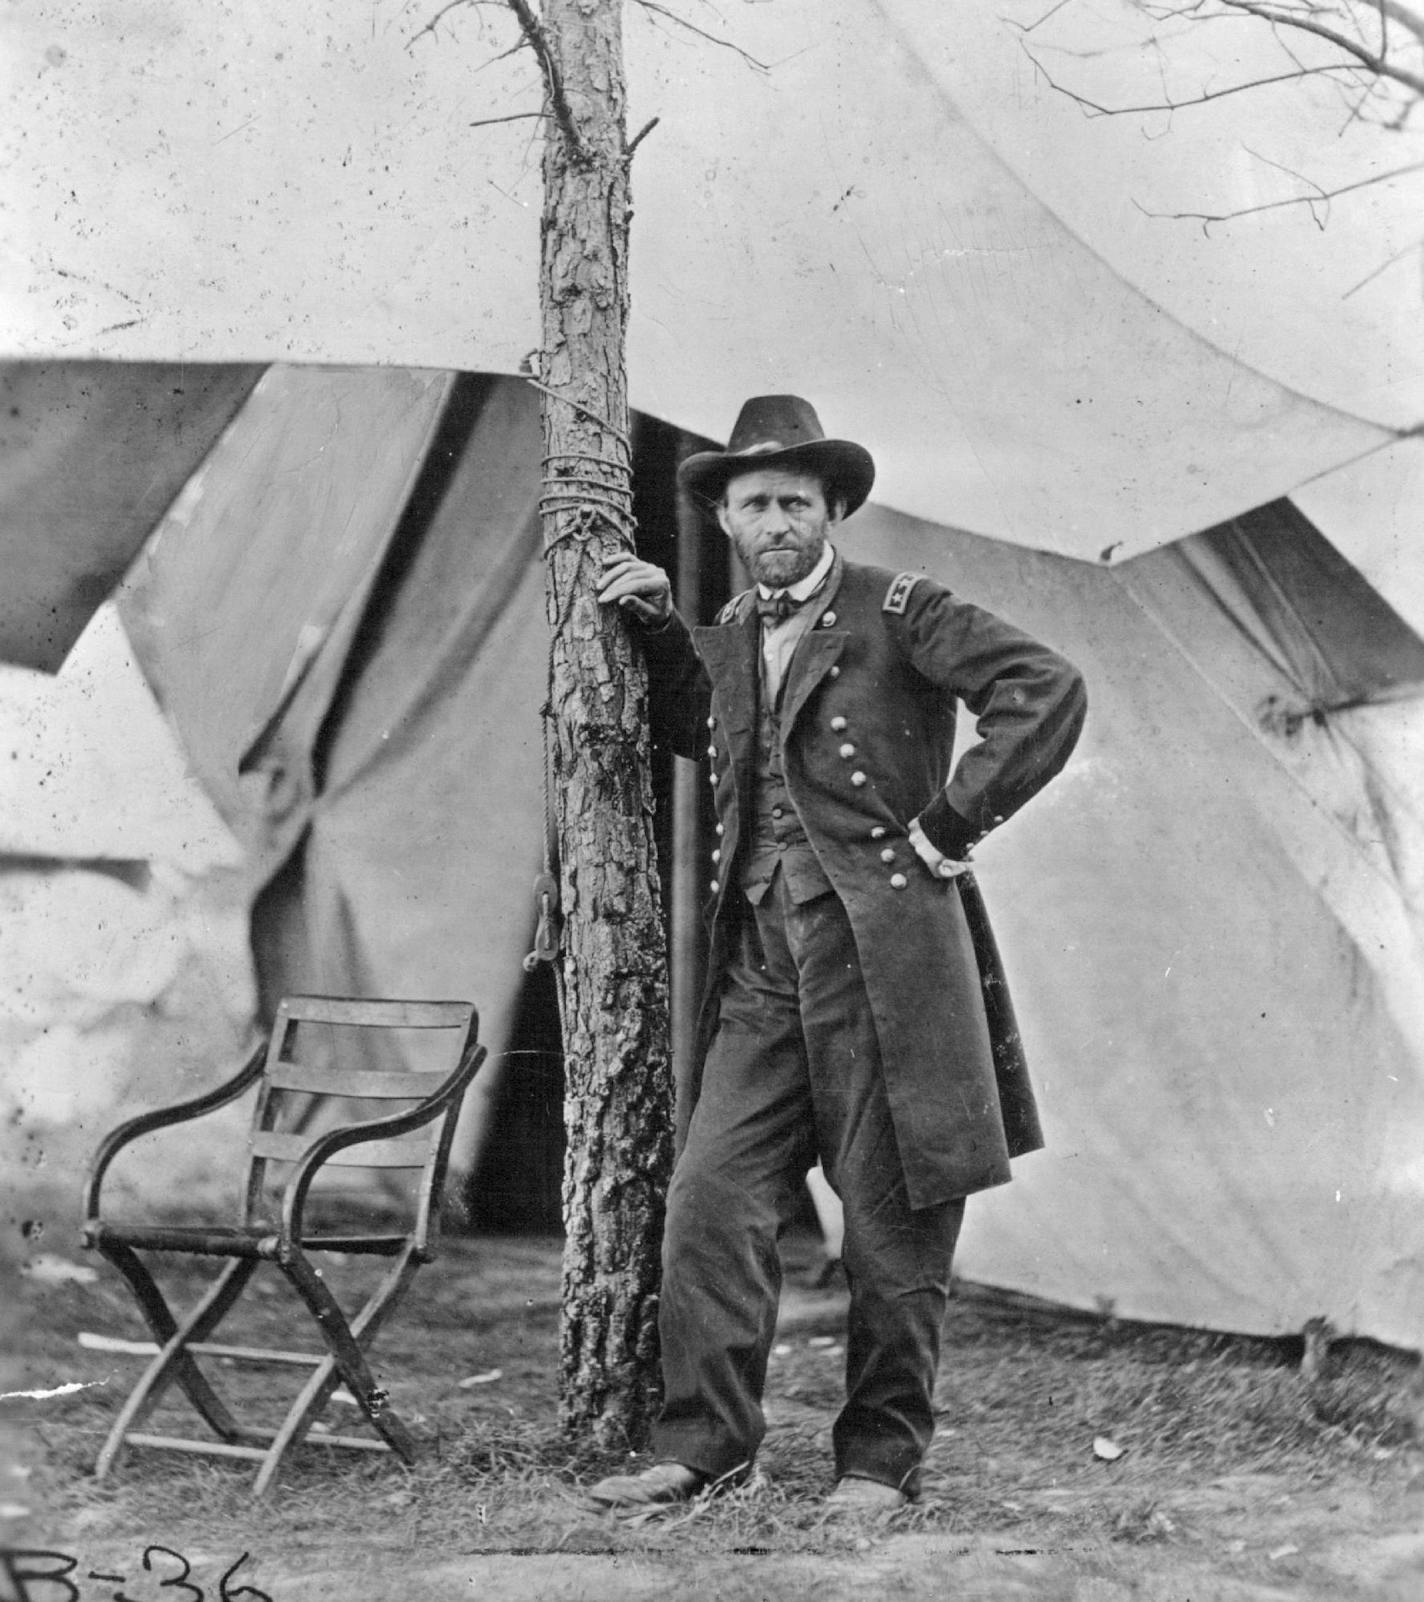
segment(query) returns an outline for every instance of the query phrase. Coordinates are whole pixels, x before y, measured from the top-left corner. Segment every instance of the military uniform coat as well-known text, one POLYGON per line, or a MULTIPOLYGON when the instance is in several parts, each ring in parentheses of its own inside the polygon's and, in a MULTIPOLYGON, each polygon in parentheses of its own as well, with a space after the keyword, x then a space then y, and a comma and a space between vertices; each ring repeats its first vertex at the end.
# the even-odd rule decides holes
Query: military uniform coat
MULTIPOLYGON (((1043 1144, 1005 979, 980 894, 971 875, 938 880, 913 851, 907 825, 931 807, 931 838, 950 854, 959 854, 1024 804, 1062 768, 1081 730, 1086 700, 1078 671, 1050 649, 929 579, 838 560, 810 627, 795 648, 783 687, 779 730, 786 787, 808 838, 850 921, 880 1048, 891 1113, 912 1207, 928 1206, 1008 1180, 1010 1159, 1043 1144), (958 699, 976 714, 981 742, 964 753, 950 778, 958 699)), ((678 617, 644 636, 654 736, 687 757, 709 756, 720 830, 712 893, 710 957, 696 1063, 679 1105, 679 1130, 685 1132, 716 1023, 723 973, 747 906, 739 881, 753 823, 760 641, 753 591, 727 604, 715 625, 689 631, 678 617)))

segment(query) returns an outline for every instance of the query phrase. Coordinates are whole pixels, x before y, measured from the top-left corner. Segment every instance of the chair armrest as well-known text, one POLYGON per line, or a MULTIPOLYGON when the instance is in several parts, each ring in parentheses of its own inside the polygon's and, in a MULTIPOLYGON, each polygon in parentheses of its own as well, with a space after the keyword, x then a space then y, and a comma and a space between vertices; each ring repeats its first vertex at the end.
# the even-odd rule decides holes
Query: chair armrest
POLYGON ((463 1052, 459 1063, 438 1089, 405 1113, 358 1122, 319 1136, 298 1163, 285 1188, 281 1232, 285 1248, 300 1243, 303 1236, 303 1215, 307 1194, 321 1167, 336 1153, 356 1145, 405 1135, 431 1122, 464 1093, 474 1075, 487 1057, 487 1049, 470 1039, 463 1052))
POLYGON ((257 1045, 239 1072, 212 1090, 192 1099, 140 1115, 117 1126, 101 1143, 91 1163, 85 1187, 82 1223, 86 1225, 98 1220, 100 1191, 107 1169, 123 1148, 143 1135, 200 1117, 237 1099, 261 1077, 267 1052, 266 1040, 257 1045))

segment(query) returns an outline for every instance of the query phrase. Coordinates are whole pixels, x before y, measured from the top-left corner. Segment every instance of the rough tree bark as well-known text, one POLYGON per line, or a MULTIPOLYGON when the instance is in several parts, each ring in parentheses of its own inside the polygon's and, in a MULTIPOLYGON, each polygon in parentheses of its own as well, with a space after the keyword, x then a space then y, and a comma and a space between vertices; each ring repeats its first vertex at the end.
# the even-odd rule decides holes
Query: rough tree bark
POLYGON ((625 364, 630 151, 625 126, 620 0, 546 0, 537 18, 526 0, 509 0, 543 69, 546 89, 541 279, 542 339, 539 368, 546 453, 543 522, 551 645, 549 708, 551 800, 557 821, 563 925, 562 988, 568 1149, 565 1169, 561 1419, 565 1428, 613 1449, 642 1443, 657 1398, 656 1315, 664 1193, 671 1164, 671 1079, 666 961, 653 833, 644 664, 616 608, 600 608, 595 598, 600 561, 632 541, 630 446, 625 364))

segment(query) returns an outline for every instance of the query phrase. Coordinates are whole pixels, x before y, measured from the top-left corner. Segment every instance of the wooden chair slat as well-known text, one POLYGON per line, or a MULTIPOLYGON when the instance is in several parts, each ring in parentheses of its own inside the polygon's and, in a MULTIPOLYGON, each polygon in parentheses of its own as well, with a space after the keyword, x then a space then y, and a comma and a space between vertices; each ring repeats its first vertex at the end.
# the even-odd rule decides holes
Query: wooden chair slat
POLYGON ((332 1167, 410 1168, 420 1169, 425 1167, 430 1157, 431 1138, 423 1133, 418 1135, 370 1142, 351 1147, 334 1155, 325 1166, 332 1167))
POLYGON ((290 1061, 281 1061, 271 1066, 266 1075, 267 1083, 276 1089, 354 1098, 419 1100, 434 1092, 446 1078, 448 1072, 404 1071, 388 1071, 330 1068, 290 1061))
POLYGON ((253 1158, 290 1162, 298 1161, 311 1146, 316 1137, 310 1134, 291 1134, 268 1131, 254 1131, 250 1139, 250 1153, 253 1158))
POLYGON ((198 1355, 224 1357, 240 1360, 288 1365, 317 1366, 326 1360, 327 1352, 311 1353, 292 1352, 278 1349, 258 1348, 207 1342, 189 1342, 188 1351, 198 1355))
MULTIPOLYGON (((432 1137, 428 1131, 423 1130, 413 1135, 362 1142, 337 1152, 326 1161, 323 1167, 424 1167, 430 1158, 432 1137)), ((290 1163, 300 1160, 320 1136, 309 1134, 298 1134, 258 1131, 252 1136, 251 1149, 253 1157, 290 1163)))
POLYGON ((298 996, 286 998, 278 1014, 291 1020, 374 1028, 461 1029, 467 1028, 474 1011, 470 1004, 450 1001, 369 1000, 352 998, 298 996))
POLYGON ((254 1447, 137 1432, 130 1432, 126 1437, 128 1444, 156 1447, 192 1454, 213 1456, 262 1462, 268 1455, 266 1449, 254 1447))

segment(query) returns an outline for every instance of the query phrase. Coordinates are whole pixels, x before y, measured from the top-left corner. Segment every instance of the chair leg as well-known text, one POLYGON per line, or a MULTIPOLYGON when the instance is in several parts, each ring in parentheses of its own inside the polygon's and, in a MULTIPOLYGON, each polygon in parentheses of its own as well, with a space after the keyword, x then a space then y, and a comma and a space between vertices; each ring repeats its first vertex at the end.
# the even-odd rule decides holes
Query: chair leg
POLYGON ((360 1342, 363 1349, 368 1346, 389 1315, 394 1312, 399 1299, 423 1261, 417 1254, 414 1242, 408 1242, 351 1323, 352 1333, 360 1342))
POLYGON ((332 1363, 373 1426, 408 1462, 414 1457, 414 1445, 403 1423, 389 1410, 386 1393, 377 1386, 363 1349, 376 1332, 391 1307, 395 1296, 414 1271, 413 1251, 409 1245, 351 1322, 303 1253, 295 1252, 281 1265, 314 1316, 331 1356, 332 1363))
POLYGON ((337 1301, 302 1252, 295 1251, 279 1264, 313 1315, 331 1355, 313 1375, 288 1414, 259 1476, 259 1492, 270 1480, 288 1446, 300 1439, 338 1381, 343 1381, 376 1431, 405 1462, 413 1462, 416 1445, 403 1421, 388 1407, 386 1395, 376 1384, 363 1350, 392 1310, 419 1264, 413 1244, 409 1243, 356 1316, 349 1322, 337 1301))
POLYGON ((290 1447, 305 1438, 310 1427, 341 1379, 333 1358, 328 1356, 313 1373, 292 1405, 278 1430, 272 1437, 255 1482, 253 1492, 254 1497, 264 1496, 290 1447))
POLYGON ((150 1272, 132 1249, 120 1243, 103 1242, 99 1250, 128 1280, 160 1349, 124 1403, 96 1462, 96 1478, 105 1478, 131 1429, 154 1407, 170 1384, 177 1383, 202 1417, 221 1438, 232 1443, 245 1434, 186 1348, 191 1341, 203 1339, 221 1321, 240 1295, 258 1265, 258 1259, 232 1259, 181 1323, 176 1320, 150 1272))

